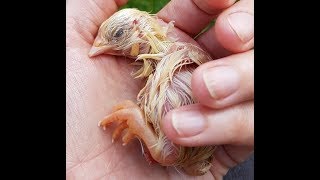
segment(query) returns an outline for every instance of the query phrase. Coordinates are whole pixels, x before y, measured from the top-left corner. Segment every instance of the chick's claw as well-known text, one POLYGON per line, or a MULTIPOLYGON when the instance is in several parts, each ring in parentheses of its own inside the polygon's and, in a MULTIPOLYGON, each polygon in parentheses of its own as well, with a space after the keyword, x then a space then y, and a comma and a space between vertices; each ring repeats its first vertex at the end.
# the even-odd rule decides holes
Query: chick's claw
POLYGON ((122 131, 126 129, 127 127, 128 129, 128 126, 126 122, 122 122, 122 123, 118 125, 116 129, 113 131, 112 138, 112 142, 114 142, 114 140, 115 140, 121 135, 122 131))
POLYGON ((123 137, 122 140, 123 144, 122 145, 124 146, 128 144, 131 140, 135 138, 135 134, 131 133, 129 129, 123 137))

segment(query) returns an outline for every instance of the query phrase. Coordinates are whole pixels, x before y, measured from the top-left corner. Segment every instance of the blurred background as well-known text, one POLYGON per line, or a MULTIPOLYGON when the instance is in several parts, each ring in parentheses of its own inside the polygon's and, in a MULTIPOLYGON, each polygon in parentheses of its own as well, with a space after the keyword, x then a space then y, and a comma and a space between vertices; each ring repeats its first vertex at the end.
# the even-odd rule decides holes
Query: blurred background
MULTIPOLYGON (((224 178, 224 180, 253 180, 254 178, 254 155, 252 155, 248 160, 230 170, 224 178)), ((140 10, 146 11, 150 13, 156 13, 170 1, 171 0, 129 0, 127 4, 121 8, 136 8, 140 10)), ((214 20, 213 20, 204 31, 214 25, 214 20)))
POLYGON ((161 8, 167 4, 170 0, 129 0, 127 4, 121 8, 136 8, 140 10, 146 11, 150 13, 157 13, 161 8))

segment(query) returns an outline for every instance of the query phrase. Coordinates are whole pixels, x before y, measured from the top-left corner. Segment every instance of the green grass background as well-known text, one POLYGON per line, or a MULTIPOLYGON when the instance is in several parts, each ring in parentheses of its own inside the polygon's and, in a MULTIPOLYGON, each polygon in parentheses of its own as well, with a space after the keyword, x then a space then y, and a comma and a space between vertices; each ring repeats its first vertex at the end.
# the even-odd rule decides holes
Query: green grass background
POLYGON ((170 1, 171 0, 129 0, 127 4, 121 8, 136 8, 140 10, 149 12, 150 13, 156 13, 170 1))

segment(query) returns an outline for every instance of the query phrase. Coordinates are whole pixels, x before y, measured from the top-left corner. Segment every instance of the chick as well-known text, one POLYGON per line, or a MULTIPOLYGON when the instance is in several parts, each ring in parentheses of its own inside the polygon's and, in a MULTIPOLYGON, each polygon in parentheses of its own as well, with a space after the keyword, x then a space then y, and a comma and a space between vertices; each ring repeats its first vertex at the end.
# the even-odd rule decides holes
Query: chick
POLYGON ((148 162, 157 162, 164 166, 173 166, 183 168, 187 174, 196 176, 205 174, 210 169, 215 146, 189 147, 185 147, 175 144, 168 140, 160 128, 160 122, 167 112, 175 108, 182 106, 196 103, 196 99, 193 97, 191 89, 191 81, 192 73, 197 66, 213 59, 204 51, 198 47, 189 43, 179 42, 168 37, 168 33, 173 27, 173 21, 164 26, 160 24, 156 16, 136 9, 124 9, 117 12, 107 19, 100 27, 97 36, 89 53, 90 58, 102 54, 106 54, 126 57, 135 59, 141 68, 133 74, 137 78, 144 78, 146 83, 137 96, 137 103, 127 100, 115 106, 112 113, 99 122, 99 126, 105 128, 109 125, 117 122, 118 124, 112 135, 112 141, 119 137, 122 132, 126 129, 127 130, 122 139, 124 145, 130 142, 132 139, 137 138, 142 142, 143 151, 148 162))

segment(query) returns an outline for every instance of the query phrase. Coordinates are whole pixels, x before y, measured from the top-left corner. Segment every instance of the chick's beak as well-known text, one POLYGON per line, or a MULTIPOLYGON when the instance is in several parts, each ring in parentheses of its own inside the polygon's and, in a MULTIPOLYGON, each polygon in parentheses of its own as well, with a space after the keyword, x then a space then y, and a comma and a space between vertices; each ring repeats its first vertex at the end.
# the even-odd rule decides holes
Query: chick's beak
POLYGON ((109 51, 110 49, 111 51, 112 46, 106 45, 102 45, 100 46, 92 46, 92 47, 89 53, 89 57, 93 57, 98 55, 103 54, 109 51))
POLYGON ((95 40, 92 46, 90 51, 89 52, 89 57, 92 57, 106 53, 112 49, 112 46, 108 45, 107 42, 104 41, 98 36, 95 40))

